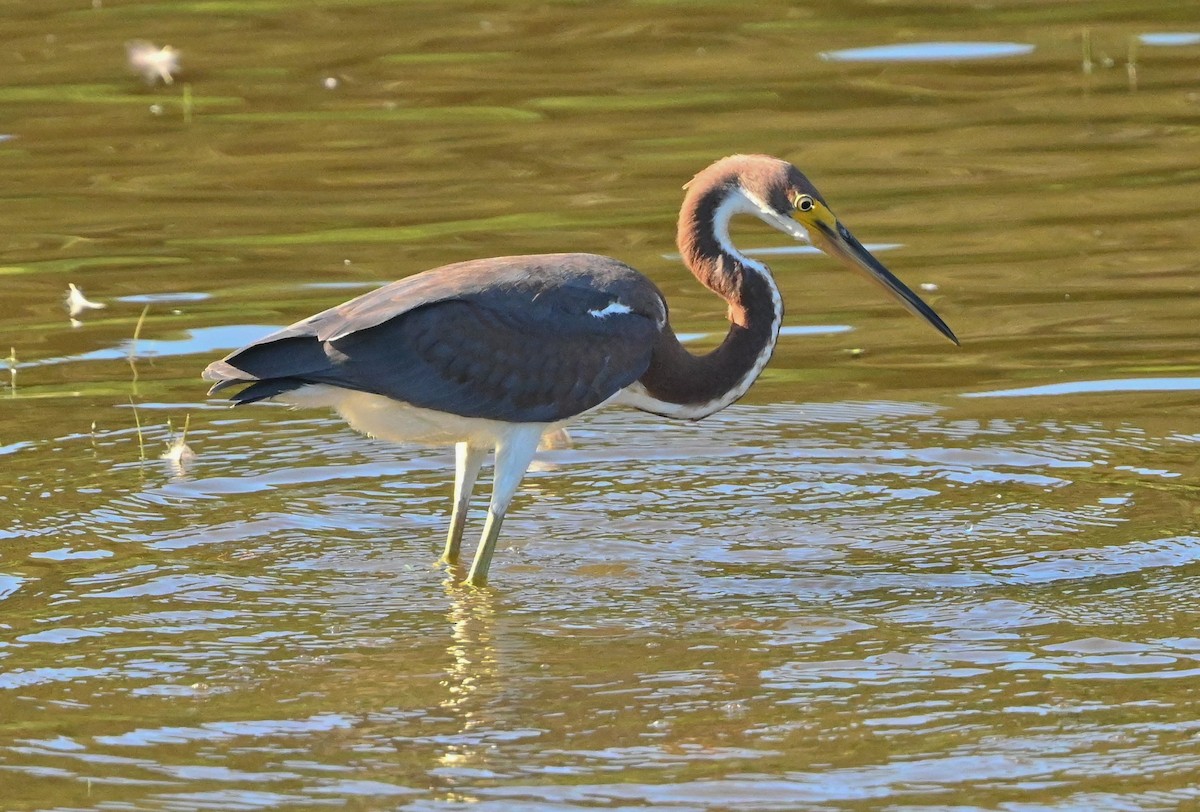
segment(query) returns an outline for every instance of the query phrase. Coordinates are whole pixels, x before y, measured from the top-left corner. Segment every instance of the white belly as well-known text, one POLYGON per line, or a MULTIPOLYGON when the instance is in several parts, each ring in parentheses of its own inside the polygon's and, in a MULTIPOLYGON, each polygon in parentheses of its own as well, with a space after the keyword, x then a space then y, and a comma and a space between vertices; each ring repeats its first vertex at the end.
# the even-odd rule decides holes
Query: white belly
MULTIPOLYGON (((466 441, 471 447, 490 449, 511 432, 517 424, 481 418, 465 417, 422 408, 379 395, 324 385, 310 385, 271 398, 275 401, 302 407, 328 407, 333 409, 353 428, 367 435, 394 442, 434 446, 446 446, 466 441)), ((563 426, 563 422, 541 424, 543 433, 554 431, 563 426)))

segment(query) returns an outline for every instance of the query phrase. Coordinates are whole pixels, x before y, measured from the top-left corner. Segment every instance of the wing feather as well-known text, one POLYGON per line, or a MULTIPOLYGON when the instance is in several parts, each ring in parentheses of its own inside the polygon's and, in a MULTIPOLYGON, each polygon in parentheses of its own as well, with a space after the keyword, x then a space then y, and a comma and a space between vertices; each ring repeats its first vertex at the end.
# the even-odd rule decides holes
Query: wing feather
POLYGON ((565 419, 600 404, 642 376, 649 366, 653 342, 666 316, 661 295, 646 278, 616 261, 582 254, 494 260, 482 280, 476 263, 465 263, 402 280, 273 334, 209 366, 205 373, 216 392, 238 383, 252 384, 233 398, 237 403, 269 398, 309 384, 325 384, 378 394, 426 408, 467 416, 518 422, 550 422, 565 419))

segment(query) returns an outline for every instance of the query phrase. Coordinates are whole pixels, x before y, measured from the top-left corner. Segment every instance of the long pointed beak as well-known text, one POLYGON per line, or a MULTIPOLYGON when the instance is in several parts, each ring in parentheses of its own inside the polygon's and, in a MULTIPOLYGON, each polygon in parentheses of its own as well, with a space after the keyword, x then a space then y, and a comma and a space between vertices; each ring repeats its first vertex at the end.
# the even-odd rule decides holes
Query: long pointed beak
POLYGON ((814 245, 852 269, 862 272, 869 278, 879 284, 901 302, 909 311, 925 320, 947 338, 959 346, 959 341, 951 329, 932 308, 874 257, 833 215, 823 204, 817 202, 813 209, 807 212, 797 211, 793 217, 807 229, 810 240, 814 245))

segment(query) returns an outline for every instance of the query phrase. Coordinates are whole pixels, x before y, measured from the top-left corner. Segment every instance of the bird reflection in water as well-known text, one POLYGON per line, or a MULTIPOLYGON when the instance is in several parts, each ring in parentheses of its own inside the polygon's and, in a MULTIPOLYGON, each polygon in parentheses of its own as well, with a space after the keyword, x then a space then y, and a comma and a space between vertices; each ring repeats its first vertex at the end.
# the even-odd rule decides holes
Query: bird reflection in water
POLYGON ((486 590, 470 589, 456 578, 446 578, 444 586, 450 601, 447 613, 451 634, 447 647, 448 660, 445 679, 440 682, 447 694, 438 706, 458 720, 459 732, 451 737, 438 761, 445 768, 463 768, 480 763, 490 745, 486 743, 486 734, 495 728, 512 704, 501 701, 504 681, 496 678, 501 665, 495 637, 496 609, 494 593, 486 590))

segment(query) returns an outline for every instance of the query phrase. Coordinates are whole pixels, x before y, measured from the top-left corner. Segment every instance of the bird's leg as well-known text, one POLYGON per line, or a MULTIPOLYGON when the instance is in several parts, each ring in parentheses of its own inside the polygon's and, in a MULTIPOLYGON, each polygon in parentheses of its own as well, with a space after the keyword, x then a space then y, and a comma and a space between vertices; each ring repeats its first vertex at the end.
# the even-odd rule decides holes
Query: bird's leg
POLYGON ((451 521, 444 550, 440 560, 448 564, 457 563, 469 504, 478 473, 487 454, 487 449, 471 447, 467 442, 458 442, 456 446, 456 471, 451 521))
POLYGON ((536 452, 545 424, 520 424, 496 446, 493 487, 484 530, 467 579, 472 586, 482 586, 486 584, 490 565, 501 526, 507 509, 536 452))

